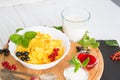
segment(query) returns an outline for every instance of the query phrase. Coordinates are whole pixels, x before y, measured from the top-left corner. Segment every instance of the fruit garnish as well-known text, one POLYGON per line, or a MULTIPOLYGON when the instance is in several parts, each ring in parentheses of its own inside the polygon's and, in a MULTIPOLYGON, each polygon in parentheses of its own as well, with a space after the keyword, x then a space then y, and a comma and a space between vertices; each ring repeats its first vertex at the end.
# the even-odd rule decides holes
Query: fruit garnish
POLYGON ((90 38, 88 34, 88 32, 86 32, 82 39, 79 41, 78 42, 80 45, 86 48, 87 47, 91 47, 95 48, 99 47, 100 43, 95 40, 94 38, 90 38))
POLYGON ((28 55, 29 55, 29 52, 25 51, 26 52, 16 52, 16 56, 22 60, 23 61, 29 61, 30 59, 28 55))
POLYGON ((15 64, 9 65, 11 64, 7 61, 3 61, 5 62, 2 62, 2 66, 7 69, 12 70, 17 70, 17 68, 15 64))
POLYGON ((78 68, 85 67, 86 67, 89 61, 89 58, 87 58, 82 62, 75 56, 73 56, 71 60, 70 59, 69 64, 71 64, 75 66, 74 72, 76 72, 80 69, 78 68))
POLYGON ((52 61, 56 61, 55 60, 58 55, 59 48, 54 48, 52 53, 49 55, 48 54, 48 58, 50 59, 50 61, 54 62, 52 61))
POLYGON ((8 56, 10 53, 8 49, 0 49, 0 54, 5 54, 3 55, 8 56))
POLYGON ((76 48, 77 52, 84 53, 90 53, 90 49, 89 48, 85 48, 81 46, 76 46, 76 48))
POLYGON ((89 59, 89 61, 87 65, 86 64, 86 68, 90 68, 89 69, 93 67, 97 64, 97 60, 96 57, 90 54, 84 53, 78 53, 77 58, 78 59, 79 59, 82 64, 86 59, 90 58, 89 59))

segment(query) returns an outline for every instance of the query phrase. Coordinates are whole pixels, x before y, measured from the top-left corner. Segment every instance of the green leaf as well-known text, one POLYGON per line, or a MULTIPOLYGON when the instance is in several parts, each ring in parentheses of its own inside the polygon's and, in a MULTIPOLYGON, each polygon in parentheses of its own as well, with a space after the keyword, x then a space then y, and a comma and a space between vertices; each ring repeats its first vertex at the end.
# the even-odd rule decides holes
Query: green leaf
POLYGON ((75 71, 76 73, 81 66, 81 62, 75 57, 77 56, 73 56, 71 60, 70 59, 69 64, 71 64, 75 66, 74 73, 75 71))
POLYGON ((26 48, 27 48, 29 44, 29 40, 25 38, 23 38, 22 41, 22 46, 26 48))
POLYGON ((15 44, 20 45, 22 44, 22 37, 20 37, 16 42, 15 40, 15 44))
POLYGON ((23 30, 23 28, 18 28, 17 30, 16 28, 16 33, 20 31, 21 30, 23 30))
POLYGON ((99 47, 100 43, 95 40, 94 38, 90 38, 88 34, 86 33, 88 32, 86 32, 81 40, 78 41, 79 44, 84 47, 91 47, 95 48, 99 47))
POLYGON ((115 40, 106 40, 105 43, 106 44, 109 46, 119 46, 118 42, 115 40))
POLYGON ((100 46, 100 44, 101 43, 97 42, 93 44, 92 47, 95 48, 100 46))
POLYGON ((79 63, 75 65, 74 73, 75 72, 77 72, 81 66, 80 65, 79 63))
POLYGON ((33 31, 29 31, 24 34, 25 38, 29 39, 29 40, 35 37, 37 33, 33 31))
POLYGON ((73 57, 72 61, 76 64, 79 64, 81 62, 75 57, 77 56, 73 56, 73 57))
POLYGON ((62 30, 62 26, 54 26, 55 29, 63 31, 62 30))
POLYGON ((70 63, 68 64, 73 64, 74 66, 74 62, 72 60, 68 61, 70 63))
POLYGON ((13 34, 10 36, 10 40, 15 43, 18 44, 22 43, 21 42, 22 35, 17 34, 13 34))
POLYGON ((93 38, 91 38, 90 41, 91 44, 95 44, 96 42, 97 41, 93 38))
POLYGON ((82 67, 86 67, 88 64, 90 59, 89 58, 89 57, 82 62, 82 67))

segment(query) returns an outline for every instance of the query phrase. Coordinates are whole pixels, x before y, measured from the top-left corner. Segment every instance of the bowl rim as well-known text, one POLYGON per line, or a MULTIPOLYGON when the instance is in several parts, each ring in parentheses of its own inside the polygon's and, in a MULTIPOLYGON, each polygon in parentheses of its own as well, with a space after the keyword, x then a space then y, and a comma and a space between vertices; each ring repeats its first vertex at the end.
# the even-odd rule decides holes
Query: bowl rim
MULTIPOLYGON (((30 27, 24 28, 24 29, 19 31, 18 34, 21 34, 22 31, 23 33, 27 31, 32 31, 28 29, 36 28, 40 29, 41 28, 47 29, 51 29, 51 30, 56 32, 62 35, 62 37, 63 35, 67 43, 68 47, 64 53, 66 54, 64 55, 63 55, 58 59, 52 62, 45 64, 32 64, 22 61, 17 57, 14 55, 16 53, 11 53, 10 51, 11 54, 15 59, 22 63, 26 65, 38 66, 42 66, 51 65, 55 63, 56 63, 56 64, 60 61, 67 55, 70 48, 70 42, 68 38, 64 33, 59 30, 56 29, 52 27, 44 26, 39 26, 35 27, 30 27)), ((7 44, 10 46, 12 44, 16 45, 11 41, 7 44)), ((9 46, 9 50, 11 51, 11 48, 9 46)), ((34 30, 33 29, 33 31, 34 31, 34 30)), ((39 31, 39 30, 38 29, 38 31, 39 31)))

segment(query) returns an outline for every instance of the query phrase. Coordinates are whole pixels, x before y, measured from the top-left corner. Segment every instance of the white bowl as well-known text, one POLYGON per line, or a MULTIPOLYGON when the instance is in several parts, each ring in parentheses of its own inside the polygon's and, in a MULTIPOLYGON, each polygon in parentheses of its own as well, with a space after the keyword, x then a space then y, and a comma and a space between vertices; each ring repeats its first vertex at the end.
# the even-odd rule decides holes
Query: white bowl
POLYGON ((43 69, 47 69, 52 67, 59 63, 63 58, 67 55, 70 48, 70 44, 69 40, 66 36, 65 34, 60 31, 53 28, 40 26, 38 27, 33 27, 25 28, 25 29, 18 32, 18 34, 23 34, 28 31, 33 31, 40 32, 44 34, 46 34, 46 33, 50 35, 53 39, 58 39, 62 40, 62 44, 65 49, 64 50, 64 54, 61 56, 62 57, 57 60, 53 62, 46 64, 31 64, 23 61, 18 58, 15 54, 16 49, 16 45, 11 41, 9 43, 9 50, 11 54, 15 59, 16 60, 17 60, 22 64, 28 68, 39 70, 43 69))

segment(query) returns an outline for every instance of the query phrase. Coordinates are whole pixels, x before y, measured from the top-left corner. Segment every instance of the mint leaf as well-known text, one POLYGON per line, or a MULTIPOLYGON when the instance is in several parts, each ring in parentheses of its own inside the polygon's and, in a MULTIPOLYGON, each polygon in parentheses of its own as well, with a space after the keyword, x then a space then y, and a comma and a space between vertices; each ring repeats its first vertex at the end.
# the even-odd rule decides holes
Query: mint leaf
POLYGON ((16 42, 15 40, 15 44, 20 45, 22 44, 22 37, 20 37, 16 42))
POLYGON ((93 38, 91 38, 90 41, 91 44, 95 44, 96 42, 97 41, 93 38))
POLYGON ((17 34, 13 34, 10 36, 10 40, 15 43, 20 44, 18 43, 19 41, 17 40, 20 40, 22 36, 22 35, 17 34), (17 43, 17 41, 18 41, 18 42, 17 43))
POLYGON ((24 36, 25 38, 30 39, 31 39, 35 37, 37 33, 33 31, 29 31, 25 33, 24 36))
POLYGON ((89 58, 89 57, 82 62, 82 67, 86 67, 88 64, 90 59, 89 58))
POLYGON ((23 28, 18 28, 17 30, 16 28, 16 33, 20 31, 21 30, 23 30, 23 28))
POLYGON ((22 46, 27 48, 29 44, 29 40, 25 38, 23 38, 22 41, 22 46))
POLYGON ((92 46, 94 48, 101 46, 100 45, 100 43, 99 42, 95 42, 92 46))
MULTIPOLYGON (((28 47, 29 43, 30 40, 35 37, 37 33, 33 31, 29 31, 27 32, 23 35, 17 34, 13 34, 10 36, 10 40, 16 44, 18 45, 22 45, 24 47, 28 47)), ((20 30, 20 29, 19 28, 19 30, 20 30)), ((17 29, 17 31, 18 31, 18 30, 17 29)))
POLYGON ((118 42, 115 40, 106 40, 105 43, 106 44, 109 46, 119 46, 118 42))
POLYGON ((77 72, 81 66, 79 63, 74 65, 76 66, 75 67, 74 72, 77 72))
POLYGON ((71 64, 75 66, 74 72, 77 72, 80 67, 81 67, 81 63, 80 62, 76 57, 77 56, 73 56, 72 58, 73 59, 69 61, 69 64, 71 64))
POLYGON ((62 26, 54 26, 55 29, 63 31, 62 30, 62 26))
POLYGON ((88 34, 87 33, 89 32, 86 32, 81 40, 78 41, 79 44, 84 47, 91 47, 95 48, 99 47, 100 43, 95 40, 94 38, 90 38, 88 34))

